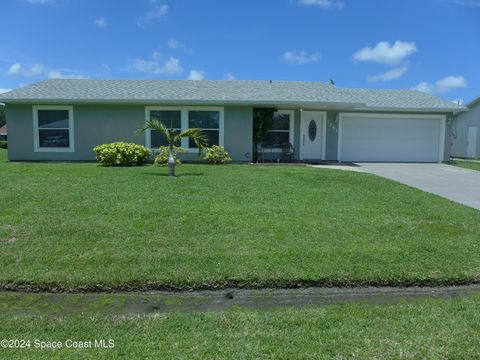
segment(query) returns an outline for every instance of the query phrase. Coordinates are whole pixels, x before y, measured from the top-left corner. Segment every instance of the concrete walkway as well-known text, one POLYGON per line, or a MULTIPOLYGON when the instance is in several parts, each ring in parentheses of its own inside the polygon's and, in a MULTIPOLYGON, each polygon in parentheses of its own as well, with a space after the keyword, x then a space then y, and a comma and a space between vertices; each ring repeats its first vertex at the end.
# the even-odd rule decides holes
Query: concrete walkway
POLYGON ((470 170, 443 164, 417 164, 395 163, 359 163, 362 169, 370 173, 402 183, 440 196, 467 206, 480 210, 480 171, 470 170))

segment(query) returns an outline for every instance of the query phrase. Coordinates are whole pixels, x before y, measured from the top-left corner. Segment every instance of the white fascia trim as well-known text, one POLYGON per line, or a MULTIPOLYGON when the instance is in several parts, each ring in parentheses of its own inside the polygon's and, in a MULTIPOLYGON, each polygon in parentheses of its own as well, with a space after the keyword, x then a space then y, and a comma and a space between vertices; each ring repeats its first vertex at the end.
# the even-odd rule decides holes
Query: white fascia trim
POLYGON ((445 115, 437 114, 417 114, 403 113, 399 114, 377 113, 367 113, 341 112, 340 115, 344 117, 353 116, 357 117, 372 118, 406 118, 429 119, 440 119, 445 118, 445 115))
POLYGON ((34 152, 46 152, 67 153, 71 153, 75 151, 74 136, 74 121, 73 106, 71 105, 68 106, 64 105, 32 105, 33 119, 33 130, 34 148, 34 152), (69 148, 48 148, 39 146, 39 137, 38 114, 38 110, 67 110, 69 114, 69 148))
POLYGON ((441 124, 440 133, 439 159, 439 163, 442 163, 444 160, 445 145, 446 137, 446 115, 443 115, 440 120, 441 124))

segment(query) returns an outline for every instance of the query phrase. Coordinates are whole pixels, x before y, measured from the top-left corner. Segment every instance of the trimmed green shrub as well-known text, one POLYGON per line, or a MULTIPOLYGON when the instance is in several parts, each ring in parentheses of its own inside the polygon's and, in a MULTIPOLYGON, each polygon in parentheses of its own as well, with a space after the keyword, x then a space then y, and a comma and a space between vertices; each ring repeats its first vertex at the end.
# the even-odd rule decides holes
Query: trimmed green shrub
POLYGON ((151 150, 143 146, 134 143, 117 142, 96 146, 93 150, 96 155, 96 160, 105 166, 130 166, 143 164, 151 154, 151 150))
MULTIPOLYGON (((155 159, 155 164, 165 166, 163 165, 167 165, 168 161, 169 153, 169 147, 167 146, 163 146, 159 148, 159 152, 155 159)), ((185 148, 175 146, 173 150, 176 164, 179 165, 181 164, 181 159, 177 158, 177 154, 184 153, 187 151, 185 148)))
POLYGON ((232 161, 232 160, 229 154, 225 149, 223 146, 215 145, 214 146, 206 148, 205 151, 205 160, 211 164, 216 164, 214 165, 222 164, 226 164, 232 161))
POLYGON ((8 142, 6 141, 0 141, 0 148, 3 149, 7 149, 8 147, 8 142))

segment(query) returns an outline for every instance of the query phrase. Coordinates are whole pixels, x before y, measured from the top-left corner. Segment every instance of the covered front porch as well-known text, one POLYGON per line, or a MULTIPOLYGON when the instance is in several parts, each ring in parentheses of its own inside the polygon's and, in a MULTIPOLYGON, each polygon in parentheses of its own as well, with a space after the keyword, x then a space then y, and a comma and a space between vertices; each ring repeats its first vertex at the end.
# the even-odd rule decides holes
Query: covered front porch
POLYGON ((326 111, 299 109, 260 109, 254 109, 253 130, 253 151, 254 155, 253 161, 257 163, 305 163, 320 164, 329 161, 336 161, 336 155, 328 156, 327 151, 328 139, 337 139, 337 129, 335 125, 335 115, 326 111))

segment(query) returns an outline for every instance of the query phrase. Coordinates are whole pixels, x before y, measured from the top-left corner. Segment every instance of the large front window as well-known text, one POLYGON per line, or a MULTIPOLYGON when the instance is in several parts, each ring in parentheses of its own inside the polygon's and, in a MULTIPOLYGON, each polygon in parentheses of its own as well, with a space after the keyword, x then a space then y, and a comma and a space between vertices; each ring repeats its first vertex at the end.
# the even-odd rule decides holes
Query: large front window
POLYGON ((266 136, 264 140, 264 144, 269 147, 276 149, 280 149, 283 144, 293 143, 293 111, 284 111, 280 110, 280 111, 274 113, 273 120, 273 124, 272 129, 268 131, 266 136))
MULTIPOLYGON (((188 124, 189 128, 198 128, 202 130, 208 137, 208 146, 219 145, 220 115, 220 111, 188 111, 188 120, 189 120, 188 124)), ((198 146, 190 138, 189 143, 189 148, 195 148, 198 146)))
MULTIPOLYGON (((157 119, 165 124, 168 128, 173 129, 178 132, 184 131, 190 128, 199 128, 205 133, 208 139, 208 146, 217 145, 223 145, 223 108, 218 107, 212 108, 208 107, 202 108, 198 107, 178 107, 171 106, 167 107, 146 107, 146 119, 157 119)), ((146 131, 146 146, 155 149, 161 146, 168 145, 162 135, 153 131, 146 131)), ((176 146, 180 146, 196 152, 197 147, 194 141, 185 138, 176 146)))
MULTIPOLYGON (((155 119, 160 121, 170 129, 172 129, 179 133, 181 132, 181 111, 169 110, 154 110, 150 112, 150 119, 153 120, 155 119)), ((163 135, 155 131, 151 131, 150 135, 151 139, 151 148, 158 148, 162 146, 167 146, 168 144, 163 135)), ((180 143, 175 145, 180 146, 180 143)))
POLYGON ((71 152, 74 150, 73 137, 73 108, 70 106, 33 106, 34 130, 34 149, 38 152, 71 152))

